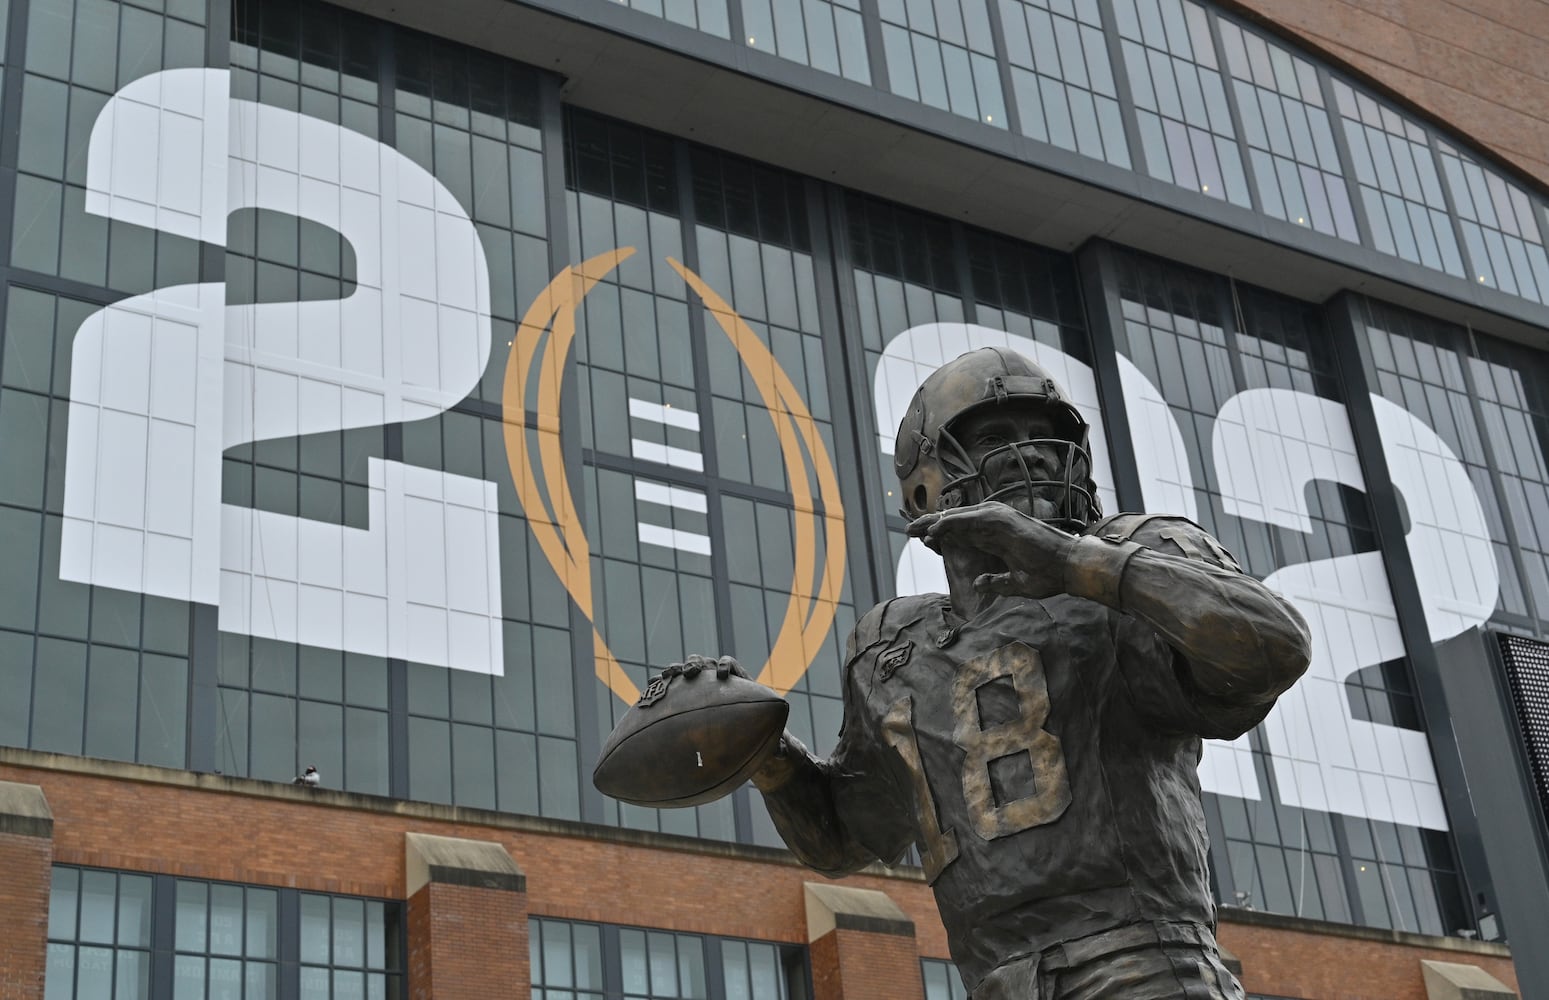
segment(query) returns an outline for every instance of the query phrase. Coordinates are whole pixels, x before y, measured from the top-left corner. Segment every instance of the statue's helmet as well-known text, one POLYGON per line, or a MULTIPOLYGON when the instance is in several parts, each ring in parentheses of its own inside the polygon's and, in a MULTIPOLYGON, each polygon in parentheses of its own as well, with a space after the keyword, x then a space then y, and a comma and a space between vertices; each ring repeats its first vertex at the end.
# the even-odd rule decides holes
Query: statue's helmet
POLYGON ((902 491, 905 518, 987 500, 1000 500, 1027 508, 1027 512, 1061 529, 1078 533, 1102 516, 1091 474, 1089 427, 1048 371, 1012 350, 990 347, 964 354, 935 370, 917 390, 898 429, 893 465, 902 491), (966 416, 982 414, 986 407, 1028 408, 1043 412, 1054 436, 1007 442, 975 458, 954 433, 966 416), (984 473, 991 464, 1004 471, 1008 463, 991 461, 998 455, 1013 460, 1021 481, 1006 482, 1003 475, 993 482, 984 473), (1047 471, 1048 463, 1026 461, 1032 447, 1052 451, 1059 457, 1055 472, 1034 473, 1031 464, 1047 471))

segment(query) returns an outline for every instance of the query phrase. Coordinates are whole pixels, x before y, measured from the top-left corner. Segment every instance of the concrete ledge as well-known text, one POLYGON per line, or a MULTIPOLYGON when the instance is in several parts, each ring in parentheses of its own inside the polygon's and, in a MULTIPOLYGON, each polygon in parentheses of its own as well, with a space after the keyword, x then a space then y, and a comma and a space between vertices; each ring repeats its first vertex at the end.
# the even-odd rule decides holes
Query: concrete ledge
POLYGON ((429 883, 447 884, 506 891, 526 892, 525 875, 503 846, 493 842, 440 836, 410 832, 405 834, 406 896, 412 896, 429 883))
MULTIPOLYGON (((602 842, 807 868, 787 849, 699 839, 689 836, 576 821, 499 812, 494 810, 406 800, 384 796, 322 788, 304 788, 291 783, 159 767, 150 765, 0 746, 0 766, 64 773, 264 799, 306 803, 324 808, 339 808, 411 818, 563 837, 579 837, 602 842)), ((925 882, 922 868, 905 865, 891 868, 875 862, 861 870, 863 874, 925 882)))
POLYGON ((1422 960, 1421 963, 1428 1000, 1516 1000, 1517 994, 1504 984, 1479 967, 1468 964, 1422 960))
POLYGON ((829 884, 808 882, 804 884, 808 936, 809 942, 817 940, 833 930, 852 930, 908 937, 914 937, 914 924, 894 901, 883 892, 829 884))
POLYGON ((53 836, 53 816, 41 786, 0 781, 0 833, 49 839, 53 836))
POLYGON ((1222 906, 1218 908, 1218 922, 1260 926, 1301 933, 1329 935, 1346 939, 1364 940, 1460 953, 1511 958, 1511 948, 1500 943, 1376 928, 1222 906))

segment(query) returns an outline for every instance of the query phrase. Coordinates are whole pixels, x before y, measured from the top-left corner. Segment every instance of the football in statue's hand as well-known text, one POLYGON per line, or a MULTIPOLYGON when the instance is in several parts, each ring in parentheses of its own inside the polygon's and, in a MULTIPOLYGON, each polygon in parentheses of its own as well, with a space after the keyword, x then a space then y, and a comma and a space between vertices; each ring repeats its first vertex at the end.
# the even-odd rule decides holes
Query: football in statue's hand
POLYGON ((684 807, 707 803, 728 794, 749 778, 777 747, 789 713, 789 704, 770 688, 733 673, 721 679, 714 668, 687 673, 670 670, 651 682, 639 701, 624 714, 602 748, 592 779, 597 790, 623 802, 652 807, 684 807))

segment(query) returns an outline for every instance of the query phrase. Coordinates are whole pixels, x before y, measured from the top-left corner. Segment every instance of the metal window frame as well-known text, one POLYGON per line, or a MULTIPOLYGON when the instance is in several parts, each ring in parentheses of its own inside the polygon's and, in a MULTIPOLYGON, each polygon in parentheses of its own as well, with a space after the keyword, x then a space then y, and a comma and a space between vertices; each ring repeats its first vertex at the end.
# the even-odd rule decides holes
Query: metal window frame
MULTIPOLYGON (((380 970, 360 969, 367 974, 381 973, 389 982, 388 995, 406 996, 408 981, 408 907, 406 901, 303 890, 297 888, 184 877, 170 874, 57 863, 52 868, 86 872, 106 872, 118 877, 127 875, 149 878, 152 884, 151 909, 151 944, 146 948, 105 945, 116 953, 121 950, 145 953, 149 959, 149 995, 156 1000, 174 995, 176 954, 197 954, 176 950, 176 886, 179 881, 210 885, 234 886, 244 890, 253 889, 276 892, 276 958, 258 960, 275 966, 277 1000, 300 1000, 300 896, 309 895, 382 903, 385 909, 386 930, 393 940, 385 941, 384 960, 396 959, 398 965, 380 970), (396 979, 398 990, 391 988, 396 979)), ((203 956, 248 961, 245 955, 219 957, 208 951, 208 941, 203 956)), ((51 943, 64 943, 79 947, 79 941, 50 938, 51 943)), ((115 940, 118 911, 115 881, 115 940)), ((330 959, 327 969, 337 968, 330 959)), ((355 966, 342 967, 354 971, 355 966)))

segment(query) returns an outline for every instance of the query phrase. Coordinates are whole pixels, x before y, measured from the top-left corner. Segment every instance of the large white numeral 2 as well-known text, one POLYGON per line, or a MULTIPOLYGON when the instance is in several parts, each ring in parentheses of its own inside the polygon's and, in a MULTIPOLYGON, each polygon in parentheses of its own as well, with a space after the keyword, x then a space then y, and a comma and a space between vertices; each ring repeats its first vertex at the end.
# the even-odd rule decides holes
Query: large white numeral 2
MULTIPOLYGON (((1381 553, 1364 551, 1286 567, 1270 575, 1264 582, 1297 605, 1313 627, 1313 660, 1308 674, 1283 696, 1265 724, 1282 800, 1292 805, 1438 829, 1448 828, 1426 735, 1420 732, 1351 718, 1343 683, 1357 670, 1406 655, 1381 553)), ((1484 513, 1464 467, 1444 442, 1412 414, 1383 398, 1372 397, 1388 470, 1407 505, 1411 523, 1407 542, 1432 642, 1441 641, 1487 620, 1496 602, 1498 575, 1484 513)), ((1334 401, 1288 390, 1255 388, 1229 399, 1214 423, 1212 450, 1227 513, 1304 532, 1313 530, 1305 489, 1315 480, 1327 480, 1366 490, 1346 409, 1334 401)))
POLYGON ((488 481, 373 459, 369 467, 369 529, 352 528, 221 504, 222 450, 251 441, 419 419, 436 415, 466 396, 482 376, 491 348, 488 265, 472 221, 450 192, 417 164, 376 140, 294 112, 230 98, 227 70, 170 70, 135 81, 110 99, 94 126, 89 145, 87 211, 224 247, 228 212, 255 207, 295 215, 339 231, 355 250, 357 288, 341 300, 227 306, 223 282, 167 287, 114 304, 88 318, 74 339, 61 561, 62 578, 218 606, 221 630, 488 673, 503 672, 496 490, 488 481))

